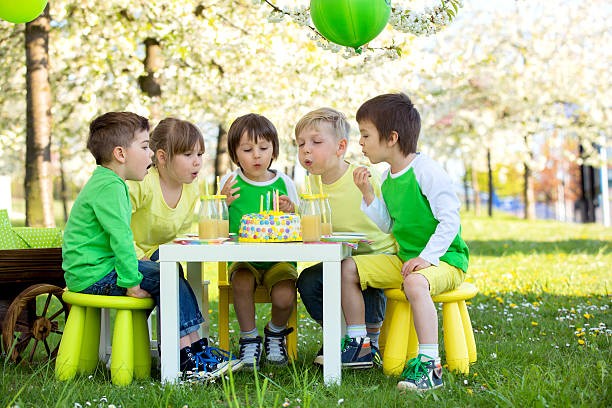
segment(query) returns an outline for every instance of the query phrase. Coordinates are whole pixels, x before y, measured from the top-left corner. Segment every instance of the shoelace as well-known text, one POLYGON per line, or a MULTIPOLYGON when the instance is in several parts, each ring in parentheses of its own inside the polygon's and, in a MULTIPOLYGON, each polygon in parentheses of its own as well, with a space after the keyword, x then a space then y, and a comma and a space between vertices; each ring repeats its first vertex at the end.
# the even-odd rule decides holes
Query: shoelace
POLYGON ((241 347, 240 360, 256 361, 256 357, 259 355, 259 351, 260 343, 246 343, 242 349, 241 347))
POLYGON ((407 362, 407 366, 402 373, 401 377, 408 380, 417 381, 424 376, 429 380, 429 376, 427 374, 427 369, 431 361, 427 361, 423 362, 420 357, 428 357, 422 354, 421 353, 407 362))
POLYGON ((341 342, 341 351, 345 351, 348 348, 349 344, 352 340, 352 338, 347 335, 345 335, 341 342))
POLYGON ((210 372, 215 370, 220 362, 213 357, 208 354, 204 351, 195 354, 195 358, 196 366, 195 370, 198 371, 210 372), (202 368, 199 368, 201 364, 202 368))
POLYGON ((215 360, 220 363, 223 362, 236 359, 236 358, 232 353, 222 349, 214 347, 207 346, 202 352, 208 357, 215 360))
POLYGON ((273 356, 276 357, 287 358, 286 351, 283 343, 284 343, 286 336, 292 332, 293 328, 289 327, 279 332, 272 332, 268 329, 265 330, 266 336, 266 355, 269 357, 273 356))

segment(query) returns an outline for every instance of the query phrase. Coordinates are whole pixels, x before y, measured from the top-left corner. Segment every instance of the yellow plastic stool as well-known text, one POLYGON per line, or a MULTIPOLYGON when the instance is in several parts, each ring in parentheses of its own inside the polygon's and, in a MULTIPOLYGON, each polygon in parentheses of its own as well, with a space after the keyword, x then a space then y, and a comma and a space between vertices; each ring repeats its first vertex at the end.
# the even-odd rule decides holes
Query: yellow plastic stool
MULTIPOLYGON (((232 287, 227 275, 227 263, 223 262, 218 262, 218 281, 219 299, 218 303, 219 317, 219 347, 224 350, 229 350, 229 304, 233 304, 233 296, 232 287)), ((289 357, 294 361, 297 357, 297 303, 294 303, 292 313, 288 322, 288 326, 294 329, 287 337, 287 352, 289 357)), ((262 286, 257 286, 254 295, 254 299, 255 303, 270 303, 271 300, 266 288, 262 286)))
MULTIPOLYGON (((476 362, 477 358, 476 347, 471 322, 465 302, 475 296, 478 291, 474 285, 464 282, 458 289, 432 297, 433 302, 443 303, 443 330, 447 364, 450 371, 457 370, 465 374, 469 373, 469 364, 476 362)), ((381 331, 381 351, 383 358, 383 372, 388 375, 400 375, 409 359, 416 357, 418 349, 418 341, 413 321, 411 307, 402 290, 398 289, 386 289, 385 293, 387 300, 386 315, 381 331)))
POLYGON ((71 380, 77 373, 86 374, 92 373, 98 363, 98 352, 100 339, 101 317, 101 308, 117 309, 112 340, 111 369, 111 377, 113 384, 123 386, 129 385, 134 377, 139 378, 147 378, 150 374, 151 362, 149 336, 146 312, 154 308, 154 302, 152 298, 142 299, 124 296, 105 296, 84 294, 67 291, 61 296, 65 302, 72 305, 62 337, 56 361, 55 372, 58 380, 71 380))

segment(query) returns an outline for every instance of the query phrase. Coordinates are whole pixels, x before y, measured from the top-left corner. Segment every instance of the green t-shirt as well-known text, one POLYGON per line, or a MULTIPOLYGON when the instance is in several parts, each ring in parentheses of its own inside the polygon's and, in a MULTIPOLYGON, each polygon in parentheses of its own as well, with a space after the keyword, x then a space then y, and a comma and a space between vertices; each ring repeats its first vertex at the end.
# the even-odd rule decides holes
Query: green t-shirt
POLYGON ((98 166, 75 200, 65 229, 62 249, 64 277, 69 290, 77 292, 87 288, 100 280, 114 269, 117 274, 117 285, 128 288, 140 284, 143 275, 138 271, 138 262, 133 243, 133 236, 130 228, 131 208, 128 188, 124 180, 111 170, 104 167, 98 166))
POLYGON ((461 229, 459 217, 459 202, 454 192, 450 178, 439 165, 423 154, 419 154, 407 168, 394 175, 385 175, 381 188, 383 199, 392 223, 392 232, 399 246, 398 256, 404 261, 420 256, 434 265, 440 260, 467 272, 469 259, 469 249, 461 237, 461 229))
MULTIPOLYGON (((243 215, 260 212, 260 206, 261 198, 263 195, 263 210, 267 211, 267 193, 270 193, 269 206, 272 211, 272 194, 274 190, 278 190, 280 195, 287 195, 294 204, 297 211, 299 200, 294 182, 287 175, 277 170, 270 170, 277 174, 272 180, 261 182, 257 182, 249 179, 242 173, 241 168, 223 177, 220 182, 221 189, 229 179, 236 178, 237 182, 232 188, 241 188, 236 194, 240 194, 240 197, 233 201, 228 208, 229 214, 229 229, 231 233, 238 233, 240 221, 243 215)), ((251 264, 258 269, 268 269, 275 263, 265 262, 252 262, 251 264)))

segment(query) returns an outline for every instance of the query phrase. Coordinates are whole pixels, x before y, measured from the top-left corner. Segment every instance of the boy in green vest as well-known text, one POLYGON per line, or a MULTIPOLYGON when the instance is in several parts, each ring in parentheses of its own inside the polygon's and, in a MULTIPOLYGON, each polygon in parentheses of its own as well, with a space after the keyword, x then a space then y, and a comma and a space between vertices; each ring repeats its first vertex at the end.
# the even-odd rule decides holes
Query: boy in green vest
POLYGON ((462 238, 459 213, 460 203, 454 191, 451 179, 438 163, 416 150, 421 123, 419 114, 408 97, 401 93, 381 95, 367 101, 358 109, 356 117, 361 135, 359 143, 365 156, 373 163, 387 162, 391 167, 383 174, 380 199, 376 196, 369 180, 369 171, 362 167, 353 172, 354 182, 363 194, 361 209, 385 232, 392 233, 399 245, 398 255, 361 255, 346 259, 342 264, 342 304, 350 340, 344 343, 342 360, 359 360, 364 355, 362 348, 367 339, 365 330, 360 328, 364 322, 364 306, 361 291, 367 287, 384 288, 402 288, 412 308, 414 324, 419 342, 418 356, 409 361, 398 385, 400 389, 423 391, 443 386, 441 365, 439 356, 437 315, 432 296, 455 289, 463 282, 468 267, 469 251, 462 238))
MULTIPOLYGON (((350 126, 344 114, 332 108, 321 108, 310 112, 300 119, 295 128, 295 134, 298 147, 298 154, 301 165, 312 174, 320 176, 322 192, 328 195, 332 215, 331 219, 333 232, 358 232, 365 233, 372 244, 360 243, 358 248, 354 250, 353 255, 378 253, 397 254, 396 242, 391 235, 382 232, 359 208, 362 198, 362 194, 353 182, 353 173, 359 166, 345 160, 349 137, 350 126)), ((378 350, 378 338, 385 314, 386 299, 382 289, 368 288, 362 292, 365 306, 365 328, 370 341, 372 353, 368 354, 360 361, 350 363, 354 369, 356 364, 363 369, 382 364, 378 350)), ((313 319, 322 325, 323 315, 323 273, 322 262, 301 271, 297 283, 297 287, 304 305, 313 319)), ((380 176, 372 169, 373 176, 371 180, 376 194, 380 194, 380 176)), ((323 352, 321 347, 314 361, 318 365, 323 365, 323 352)))

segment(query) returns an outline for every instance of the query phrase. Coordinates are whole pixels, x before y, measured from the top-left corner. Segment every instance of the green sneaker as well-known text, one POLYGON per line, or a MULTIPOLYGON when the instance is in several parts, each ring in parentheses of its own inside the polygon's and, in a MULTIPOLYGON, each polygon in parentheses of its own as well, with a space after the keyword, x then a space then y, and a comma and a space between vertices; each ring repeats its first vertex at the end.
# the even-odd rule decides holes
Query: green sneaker
POLYGON ((425 391, 442 387, 443 386, 442 373, 442 367, 439 359, 432 359, 426 355, 420 354, 408 361, 407 366, 401 375, 402 380, 397 383, 397 389, 415 391, 425 391))

